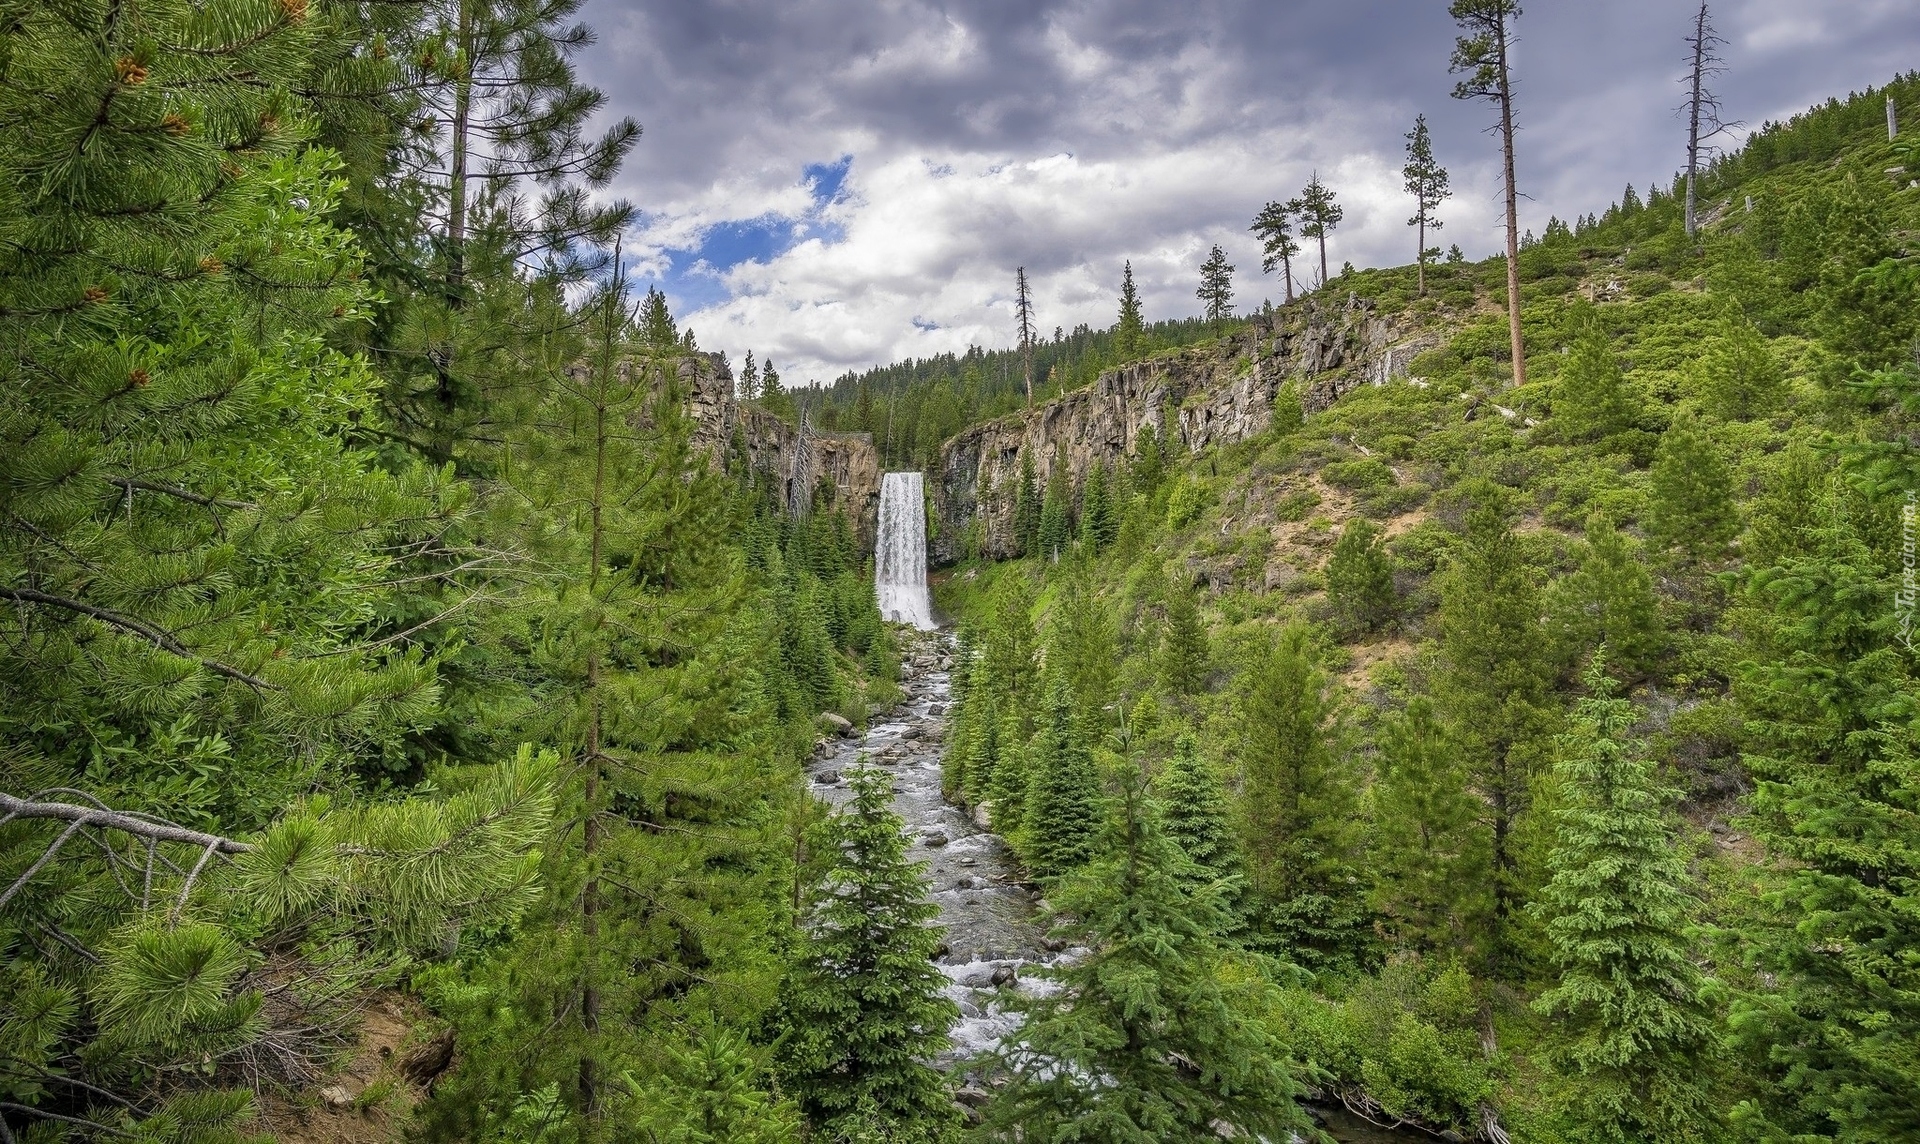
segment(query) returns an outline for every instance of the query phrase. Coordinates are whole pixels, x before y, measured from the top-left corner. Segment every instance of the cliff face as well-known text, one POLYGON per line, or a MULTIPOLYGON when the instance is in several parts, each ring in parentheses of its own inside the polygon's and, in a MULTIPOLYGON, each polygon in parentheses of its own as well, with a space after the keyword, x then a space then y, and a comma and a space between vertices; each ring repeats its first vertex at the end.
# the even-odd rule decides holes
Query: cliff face
POLYGON ((844 512, 852 524, 860 547, 870 552, 876 525, 882 470, 870 433, 826 433, 800 430, 763 409, 739 403, 734 397, 734 380, 722 354, 701 354, 680 358, 676 372, 694 422, 693 445, 721 464, 732 448, 740 449, 750 469, 771 477, 788 508, 805 503, 825 481, 833 487, 831 508, 844 512))
POLYGON ((1044 488, 1056 467, 1064 465, 1069 483, 1076 491, 1096 462, 1114 463, 1132 455, 1142 427, 1152 425, 1157 433, 1175 432, 1190 452, 1241 441, 1261 433, 1270 423, 1273 401, 1282 386, 1292 382, 1308 415, 1326 408, 1351 389, 1402 374, 1413 355, 1437 343, 1437 335, 1376 314, 1371 303, 1349 296, 1342 302, 1316 298, 1257 319, 1233 341, 1195 347, 1111 370, 1084 389, 1065 394, 1043 405, 967 429, 942 446, 932 480, 937 521, 930 558, 948 564, 962 557, 963 539, 977 521, 981 552, 999 559, 1013 555, 1012 519, 1023 456, 1032 456, 1037 488, 1044 488))

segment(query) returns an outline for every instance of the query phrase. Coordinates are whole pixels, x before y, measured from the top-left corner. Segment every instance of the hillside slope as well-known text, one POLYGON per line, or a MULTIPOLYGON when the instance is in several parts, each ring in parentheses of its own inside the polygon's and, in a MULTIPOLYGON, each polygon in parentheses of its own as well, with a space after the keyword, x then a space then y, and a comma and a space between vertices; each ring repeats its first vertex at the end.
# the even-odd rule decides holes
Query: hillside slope
POLYGON ((1902 511, 1920 486, 1914 441, 1920 196, 1884 131, 1884 95, 1912 104, 1920 84, 1910 78, 1764 129, 1706 180, 1709 225, 1689 241, 1673 194, 1628 195, 1604 215, 1551 226, 1520 255, 1530 384, 1511 387, 1501 263, 1443 265, 1417 298, 1411 268, 1358 272, 1221 340, 1118 369, 1046 406, 967 429, 941 449, 942 605, 961 619, 963 689, 946 763, 953 798, 986 804, 1019 847, 1043 862, 1059 824, 1034 821, 1032 800, 1060 752, 1031 713, 1063 697, 1110 777, 1131 762, 1167 782, 1194 756, 1226 792, 1220 823, 1238 853, 1216 867, 1245 880, 1238 940, 1314 971, 1269 1023, 1351 1108, 1473 1134, 1503 1122, 1517 1139, 1720 1139, 1735 1131, 1868 1141, 1912 1138, 1917 980, 1895 950, 1913 945, 1917 658, 1901 637, 1902 511), (1694 969, 1648 979, 1662 957, 1694 969))

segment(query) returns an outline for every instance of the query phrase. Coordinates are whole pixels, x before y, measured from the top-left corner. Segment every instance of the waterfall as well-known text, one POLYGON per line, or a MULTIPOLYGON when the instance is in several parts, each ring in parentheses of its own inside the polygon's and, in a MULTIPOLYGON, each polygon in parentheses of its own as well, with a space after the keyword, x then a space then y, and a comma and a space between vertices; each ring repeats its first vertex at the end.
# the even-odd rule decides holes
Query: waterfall
POLYGON ((926 578, 926 526, 922 472, 894 472, 883 475, 876 542, 876 589, 880 613, 889 621, 909 623, 922 630, 935 629, 926 578))

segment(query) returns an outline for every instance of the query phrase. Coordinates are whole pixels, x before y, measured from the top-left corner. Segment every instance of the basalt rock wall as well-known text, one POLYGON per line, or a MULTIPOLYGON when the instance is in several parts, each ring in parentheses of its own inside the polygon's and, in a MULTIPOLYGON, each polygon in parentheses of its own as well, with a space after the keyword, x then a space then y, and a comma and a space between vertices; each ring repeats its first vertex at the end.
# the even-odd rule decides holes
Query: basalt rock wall
POLYGON ((850 519, 862 551, 872 551, 883 468, 870 434, 806 432, 759 407, 740 403, 734 396, 734 377, 722 354, 695 354, 679 357, 674 367, 693 424, 692 445, 716 466, 736 457, 753 471, 773 480, 780 501, 792 512, 802 507, 841 511, 850 519), (812 498, 827 485, 832 486, 831 502, 822 504, 812 498))
POLYGON ((1413 355, 1438 343, 1437 335, 1377 314, 1371 303, 1350 295, 1338 302, 1316 297, 1256 318, 1232 340, 1189 348, 1126 365, 1101 375, 1093 384, 1039 406, 967 429, 940 447, 933 483, 936 516, 930 556, 935 563, 954 563, 969 542, 996 559, 1015 554, 1012 521, 1023 456, 1031 456, 1038 489, 1044 489, 1056 467, 1063 467, 1075 494, 1096 462, 1116 463, 1133 456, 1142 428, 1151 425, 1158 436, 1176 435, 1189 452, 1247 440, 1269 427, 1275 395, 1290 382, 1307 415, 1324 410, 1353 388, 1403 375, 1413 355))

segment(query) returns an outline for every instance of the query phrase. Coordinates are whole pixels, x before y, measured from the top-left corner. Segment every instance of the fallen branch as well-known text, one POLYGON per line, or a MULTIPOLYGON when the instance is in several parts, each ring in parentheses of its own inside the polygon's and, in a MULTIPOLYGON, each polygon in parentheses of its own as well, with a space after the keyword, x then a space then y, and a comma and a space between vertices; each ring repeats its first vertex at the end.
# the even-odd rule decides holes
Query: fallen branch
POLYGON ((169 842, 194 845, 202 849, 201 859, 187 879, 187 890, 212 855, 245 853, 253 849, 252 845, 225 837, 96 807, 20 798, 0 791, 0 825, 19 819, 42 819, 66 822, 70 824, 0 897, 0 907, 4 907, 55 855, 74 834, 86 828, 101 828, 115 830, 156 843, 169 842))

